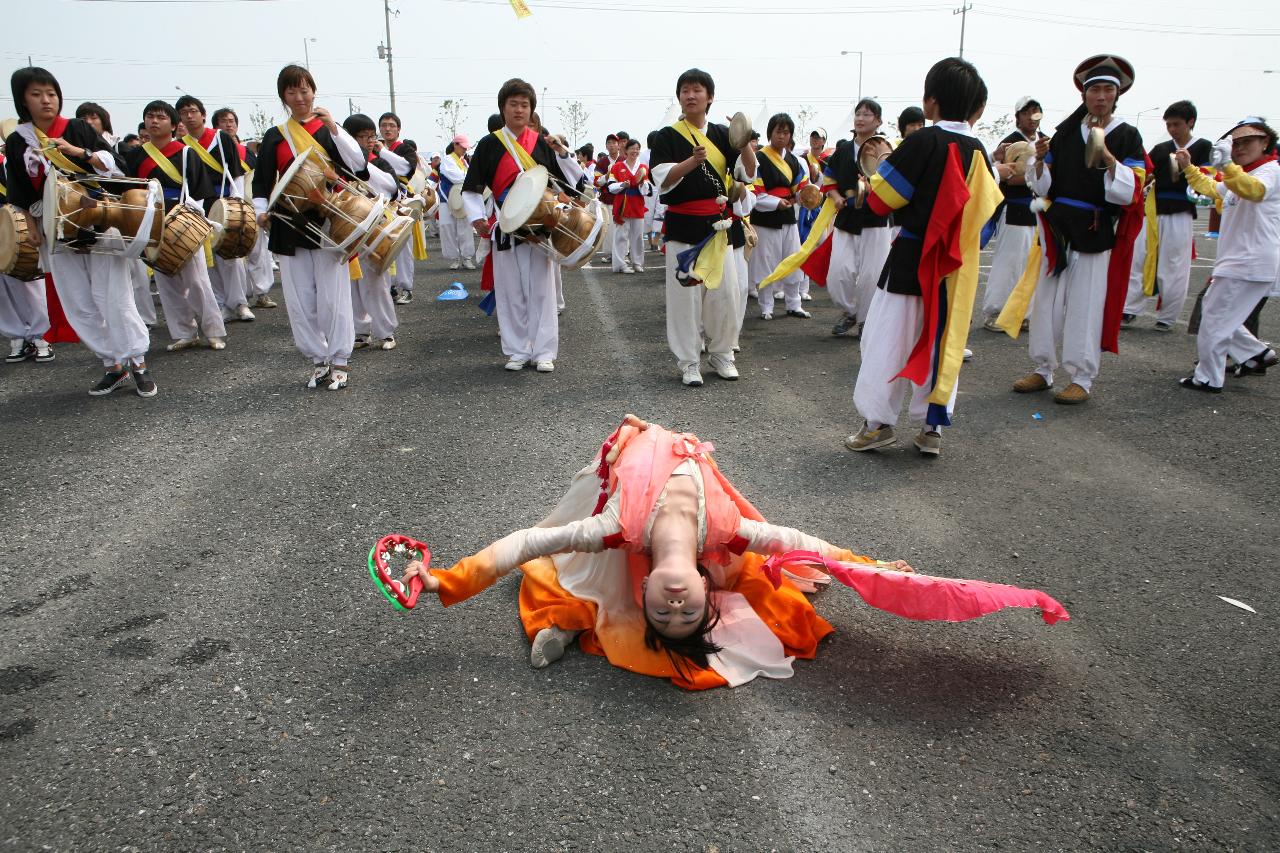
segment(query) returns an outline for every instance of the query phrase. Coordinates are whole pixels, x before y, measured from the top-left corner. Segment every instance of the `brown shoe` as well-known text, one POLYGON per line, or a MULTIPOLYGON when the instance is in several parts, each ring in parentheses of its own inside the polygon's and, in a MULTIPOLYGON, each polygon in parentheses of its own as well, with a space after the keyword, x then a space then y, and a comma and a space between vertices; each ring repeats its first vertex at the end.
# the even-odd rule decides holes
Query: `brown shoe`
POLYGON ((1087 401, 1090 396, 1089 392, 1079 385, 1075 383, 1071 383, 1066 388, 1054 395, 1054 399, 1055 403, 1066 405, 1073 405, 1082 403, 1087 401))
POLYGON ((1016 381, 1013 385, 1013 391, 1020 393, 1029 393, 1043 391, 1051 388, 1051 384, 1041 375, 1037 373, 1032 373, 1016 381))

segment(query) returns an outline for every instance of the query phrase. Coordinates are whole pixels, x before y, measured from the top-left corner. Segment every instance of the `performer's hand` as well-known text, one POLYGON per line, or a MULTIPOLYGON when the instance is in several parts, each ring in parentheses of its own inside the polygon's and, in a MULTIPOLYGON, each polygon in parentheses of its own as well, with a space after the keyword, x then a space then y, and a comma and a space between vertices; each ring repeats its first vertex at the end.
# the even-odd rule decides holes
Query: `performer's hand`
POLYGON ((42 240, 42 230, 36 222, 34 217, 29 213, 24 213, 27 224, 25 239, 29 246, 38 248, 41 244, 42 240))
POLYGON ((1013 176, 1014 172, 1013 167, 1007 164, 1001 162, 994 165, 998 174, 999 174, 1002 181, 1007 181, 1013 176))
POLYGON ((1191 165, 1190 154, 1186 149, 1180 149, 1175 152, 1175 157, 1179 170, 1183 170, 1191 165))
POLYGON ((1038 138, 1035 144, 1035 152, 1037 161, 1043 161, 1050 149, 1050 144, 1051 140, 1048 138, 1038 138))
POLYGON ((649 427, 649 423, 641 419, 633 414, 629 413, 624 416, 622 423, 623 426, 631 426, 643 431, 649 427))
POLYGON ((687 161, 691 161, 695 168, 707 160, 707 149, 703 146, 699 145, 693 149, 693 153, 687 161))
POLYGON ((49 140, 59 152, 66 156, 71 157, 80 158, 84 154, 86 158, 90 153, 88 150, 79 148, 63 138, 59 137, 54 137, 49 140))
POLYGON ((783 210, 788 209, 794 206, 794 201, 790 199, 780 199, 779 201, 778 208, 783 210))
POLYGON ((478 219, 472 222, 473 229, 478 236, 483 239, 488 239, 490 236, 490 229, 487 220, 483 219, 478 219))
POLYGON ((416 576, 422 579, 424 591, 437 594, 440 586, 438 578, 431 574, 424 563, 419 560, 414 560, 407 565, 405 574, 401 581, 407 589, 412 578, 416 576))
POLYGON ((326 108, 320 107, 313 107, 313 116, 321 119, 324 125, 332 132, 336 132, 337 124, 331 114, 326 108))
POLYGON ((894 560, 896 561, 887 562, 884 567, 899 571, 906 573, 914 573, 915 569, 904 560, 894 560))
POLYGON ((1008 143, 1001 143, 993 150, 991 157, 993 161, 1003 161, 1005 152, 1008 146, 1008 143))
POLYGON ((1113 169, 1118 162, 1114 155, 1104 146, 1102 153, 1102 166, 1106 169, 1113 169))
POLYGON ((257 220, 259 227, 265 229, 269 228, 270 221, 270 217, 268 213, 262 213, 258 215, 257 220))
POLYGON ((548 137, 547 138, 547 144, 558 154, 563 155, 567 155, 568 151, 567 147, 564 143, 563 138, 558 135, 553 135, 548 137))
POLYGON ((384 142, 380 139, 375 139, 372 146, 372 152, 375 156, 380 154, 384 147, 384 142))

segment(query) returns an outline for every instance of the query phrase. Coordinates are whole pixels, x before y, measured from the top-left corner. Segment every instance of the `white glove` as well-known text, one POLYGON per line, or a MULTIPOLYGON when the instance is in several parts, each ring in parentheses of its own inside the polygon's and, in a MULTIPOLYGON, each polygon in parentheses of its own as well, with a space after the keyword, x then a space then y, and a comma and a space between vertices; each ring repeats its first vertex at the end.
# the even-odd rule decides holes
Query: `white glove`
POLYGON ((626 188, 627 185, 623 182, 617 181, 609 183, 608 188, 609 192, 616 194, 623 192, 626 188))
POLYGON ((1216 168, 1222 168, 1231 161, 1231 142, 1230 138, 1225 138, 1217 141, 1213 146, 1210 163, 1216 168))

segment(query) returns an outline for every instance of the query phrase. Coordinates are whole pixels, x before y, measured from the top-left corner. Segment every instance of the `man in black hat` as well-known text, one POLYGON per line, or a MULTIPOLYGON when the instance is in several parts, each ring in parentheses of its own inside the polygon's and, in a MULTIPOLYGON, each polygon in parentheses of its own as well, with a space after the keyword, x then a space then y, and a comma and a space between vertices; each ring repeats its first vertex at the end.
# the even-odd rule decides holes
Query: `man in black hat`
POLYGON ((1075 71, 1075 84, 1082 94, 1082 105, 1058 126, 1052 139, 1039 139, 1027 175, 1032 192, 1049 201, 1042 217, 1044 259, 1031 308, 1029 350, 1036 370, 1015 382, 1012 388, 1022 394, 1052 389, 1056 368, 1063 367, 1071 382, 1053 397, 1057 404, 1078 404, 1087 401, 1100 366, 1102 348, 1115 351, 1132 253, 1132 242, 1141 224, 1141 191, 1145 175, 1145 157, 1140 132, 1114 115, 1118 98, 1134 84, 1133 67, 1123 58, 1103 55, 1084 60, 1075 71), (1094 163, 1086 162, 1091 137, 1101 134, 1103 140, 1094 163))

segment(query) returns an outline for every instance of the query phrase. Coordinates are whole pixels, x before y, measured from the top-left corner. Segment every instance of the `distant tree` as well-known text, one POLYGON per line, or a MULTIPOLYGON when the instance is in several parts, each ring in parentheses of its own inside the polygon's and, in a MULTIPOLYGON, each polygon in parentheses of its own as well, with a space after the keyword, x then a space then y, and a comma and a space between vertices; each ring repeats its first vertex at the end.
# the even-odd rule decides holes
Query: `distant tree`
POLYGON ((255 102, 252 109, 249 114, 249 118, 253 133, 256 138, 261 138, 269 128, 276 124, 274 117, 263 109, 261 105, 255 102))
POLYGON ((450 141, 458 134, 458 129, 462 124, 465 107, 465 100, 447 99, 441 103, 436 122, 446 140, 450 141))
POLYGON ((581 101, 572 101, 565 105, 557 105, 557 109, 566 134, 570 138, 572 147, 577 148, 579 144, 579 138, 585 134, 590 113, 581 101))
POLYGON ((977 136, 985 142, 990 142, 992 146, 1011 132, 1017 124, 1011 114, 1006 114, 998 118, 987 121, 979 121, 974 130, 977 136))
POLYGON ((816 117, 817 111, 811 106, 806 105, 800 107, 795 116, 797 138, 804 135, 806 142, 809 127, 811 120, 816 117))

